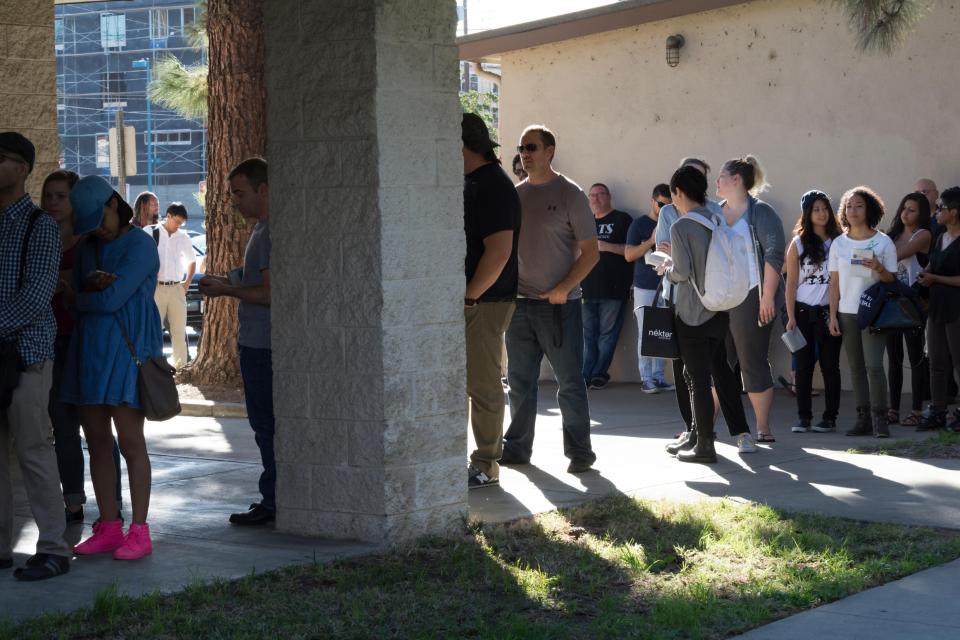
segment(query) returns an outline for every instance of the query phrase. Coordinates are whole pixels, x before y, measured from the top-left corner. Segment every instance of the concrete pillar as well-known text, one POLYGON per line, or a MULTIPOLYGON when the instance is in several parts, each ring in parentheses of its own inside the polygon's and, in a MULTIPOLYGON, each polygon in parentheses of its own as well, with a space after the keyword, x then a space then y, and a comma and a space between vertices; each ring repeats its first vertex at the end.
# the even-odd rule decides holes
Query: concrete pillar
POLYGON ((274 391, 277 417, 278 529, 307 535, 392 542, 454 530, 466 508, 466 409, 464 369, 462 184, 455 3, 450 0, 273 0, 264 4, 267 48, 268 133, 271 191, 274 391))
POLYGON ((56 66, 54 48, 54 8, 52 0, 1 0, 0 5, 0 131, 17 131, 28 137, 36 147, 36 160, 34 169, 27 186, 33 198, 39 202, 42 179, 50 172, 58 168, 59 142, 57 127, 56 100, 56 66))

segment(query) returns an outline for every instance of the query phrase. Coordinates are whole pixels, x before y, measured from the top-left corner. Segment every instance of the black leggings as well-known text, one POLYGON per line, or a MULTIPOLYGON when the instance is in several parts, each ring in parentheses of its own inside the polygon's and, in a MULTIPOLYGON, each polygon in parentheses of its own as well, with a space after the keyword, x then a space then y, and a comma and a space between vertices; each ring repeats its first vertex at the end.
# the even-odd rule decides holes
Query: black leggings
MULTIPOLYGON (((714 426, 714 407, 711 389, 711 378, 717 355, 721 351, 728 328, 729 321, 726 313, 719 313, 699 327, 684 324, 680 318, 676 318, 676 329, 683 365, 683 377, 690 403, 685 413, 681 404, 681 412, 685 416, 692 415, 692 427, 696 430, 698 437, 712 437, 714 426)), ((714 379, 719 383, 724 379, 731 380, 733 376, 714 375, 714 379)), ((743 414, 742 402, 737 394, 740 413, 743 414)), ((682 395, 678 392, 678 403, 682 395)), ((718 389, 718 396, 721 389, 722 385, 718 389)), ((731 426, 731 434, 735 427, 731 426)))
POLYGON ((904 341, 905 343, 911 371, 912 411, 921 411, 923 401, 929 397, 929 365, 924 353, 925 339, 923 328, 902 333, 893 333, 887 336, 887 340, 889 403, 890 408, 899 412, 903 380, 904 341))
POLYGON ((822 416, 826 420, 836 420, 838 415, 841 386, 839 364, 842 347, 842 337, 830 335, 827 322, 829 310, 826 306, 812 306, 797 302, 795 309, 795 315, 797 326, 807 342, 806 346, 796 353, 796 393, 799 419, 811 421, 813 417, 812 408, 812 379, 815 367, 818 362, 824 382, 825 408, 822 416))

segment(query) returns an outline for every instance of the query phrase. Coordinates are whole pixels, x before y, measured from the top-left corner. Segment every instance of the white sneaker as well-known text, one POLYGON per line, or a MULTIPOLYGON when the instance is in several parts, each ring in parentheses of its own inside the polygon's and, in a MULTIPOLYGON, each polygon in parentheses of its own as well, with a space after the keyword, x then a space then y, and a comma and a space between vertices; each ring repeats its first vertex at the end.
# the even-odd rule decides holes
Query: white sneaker
POLYGON ((754 453, 758 450, 751 433, 743 433, 738 438, 738 452, 742 454, 745 453, 754 453))

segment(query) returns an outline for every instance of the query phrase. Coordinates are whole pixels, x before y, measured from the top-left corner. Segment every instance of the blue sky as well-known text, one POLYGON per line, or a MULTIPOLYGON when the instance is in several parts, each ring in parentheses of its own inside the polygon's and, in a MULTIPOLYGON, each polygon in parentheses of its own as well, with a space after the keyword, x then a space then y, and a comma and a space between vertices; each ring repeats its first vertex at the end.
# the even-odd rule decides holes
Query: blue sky
MULTIPOLYGON (((467 5, 467 12, 469 32, 474 33, 481 30, 495 29, 511 25, 569 13, 602 5, 611 4, 618 0, 457 0, 459 6, 465 1, 467 5)), ((458 29, 462 34, 462 26, 461 22, 458 29)))

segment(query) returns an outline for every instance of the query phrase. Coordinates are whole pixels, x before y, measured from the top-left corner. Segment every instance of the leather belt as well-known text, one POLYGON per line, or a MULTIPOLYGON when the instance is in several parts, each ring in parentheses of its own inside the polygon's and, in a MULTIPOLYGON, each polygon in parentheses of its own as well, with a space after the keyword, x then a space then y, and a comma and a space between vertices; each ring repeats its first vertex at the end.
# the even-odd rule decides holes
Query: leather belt
POLYGON ((180 281, 160 281, 159 280, 158 285, 164 286, 181 285, 184 283, 180 281))

